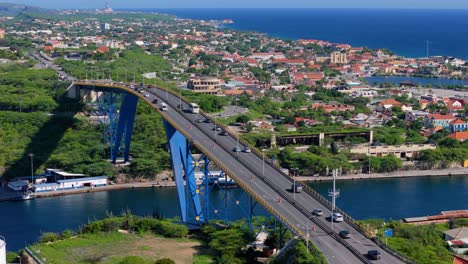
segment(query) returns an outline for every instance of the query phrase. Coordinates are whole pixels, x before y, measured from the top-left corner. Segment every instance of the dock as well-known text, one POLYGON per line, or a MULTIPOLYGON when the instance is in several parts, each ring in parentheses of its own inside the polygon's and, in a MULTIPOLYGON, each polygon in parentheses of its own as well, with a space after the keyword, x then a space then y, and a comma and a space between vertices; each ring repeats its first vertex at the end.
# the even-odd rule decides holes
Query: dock
MULTIPOLYGON (((52 191, 36 193, 32 193, 34 198, 39 198, 60 196, 87 193, 106 191, 118 190, 140 188, 154 188, 171 187, 175 187, 175 181, 153 181, 151 182, 143 182, 127 183, 115 184, 97 187, 88 187, 66 190, 52 191)), ((5 187, 0 189, 0 202, 5 201, 13 201, 20 194, 12 191, 5 187)))

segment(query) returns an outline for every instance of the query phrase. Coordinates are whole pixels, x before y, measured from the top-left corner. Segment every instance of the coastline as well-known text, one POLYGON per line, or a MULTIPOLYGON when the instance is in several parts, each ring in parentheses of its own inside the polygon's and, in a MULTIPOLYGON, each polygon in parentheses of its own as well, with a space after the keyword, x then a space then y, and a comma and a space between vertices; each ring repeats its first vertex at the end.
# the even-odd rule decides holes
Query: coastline
MULTIPOLYGON (((127 183, 108 185, 94 188, 88 187, 70 190, 65 190, 45 192, 33 193, 33 198, 41 198, 61 196, 78 194, 85 193, 89 193, 107 191, 119 190, 128 189, 151 188, 161 188, 174 187, 176 186, 174 181, 154 181, 150 182, 143 182, 127 183)), ((15 201, 15 197, 17 197, 19 193, 10 191, 6 188, 0 188, 0 202, 11 201, 15 201)))
MULTIPOLYGON (((401 178, 424 177, 442 177, 459 176, 468 175, 468 168, 456 168, 452 169, 430 170, 420 170, 400 171, 388 173, 381 173, 361 174, 345 175, 337 177, 336 178, 337 181, 353 180, 370 179, 384 179, 401 178)), ((330 176, 299 176, 294 178, 300 182, 306 182, 304 183, 313 182, 331 181, 334 179, 330 176)))

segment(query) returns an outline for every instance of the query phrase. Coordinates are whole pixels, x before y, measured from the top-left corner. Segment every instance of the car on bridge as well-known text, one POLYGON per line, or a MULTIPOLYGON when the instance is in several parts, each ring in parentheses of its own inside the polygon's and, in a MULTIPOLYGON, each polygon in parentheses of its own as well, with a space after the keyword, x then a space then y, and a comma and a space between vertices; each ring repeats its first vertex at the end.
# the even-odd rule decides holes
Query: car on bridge
POLYGON ((377 260, 381 259, 381 254, 379 250, 369 250, 367 254, 367 257, 372 260, 377 260))
POLYGON ((347 230, 343 230, 339 232, 339 236, 344 239, 348 239, 351 238, 351 235, 349 231, 347 230))
POLYGON ((244 147, 242 151, 246 153, 251 153, 251 149, 248 147, 244 147))
POLYGON ((236 152, 240 152, 241 150, 241 148, 237 146, 233 148, 233 151, 236 152))
POLYGON ((228 136, 229 135, 227 131, 223 130, 225 131, 220 132, 219 135, 224 136, 228 136))
POLYGON ((322 216, 323 215, 323 211, 322 210, 317 208, 318 209, 314 209, 312 212, 313 215, 318 216, 322 216))
POLYGON ((212 122, 211 119, 207 118, 204 120, 204 123, 211 123, 212 122))
POLYGON ((161 103, 161 105, 160 110, 163 111, 167 111, 168 109, 168 107, 166 103, 161 103))
POLYGON ((342 214, 338 213, 333 213, 331 219, 332 217, 332 221, 337 222, 343 222, 344 220, 344 218, 342 214))

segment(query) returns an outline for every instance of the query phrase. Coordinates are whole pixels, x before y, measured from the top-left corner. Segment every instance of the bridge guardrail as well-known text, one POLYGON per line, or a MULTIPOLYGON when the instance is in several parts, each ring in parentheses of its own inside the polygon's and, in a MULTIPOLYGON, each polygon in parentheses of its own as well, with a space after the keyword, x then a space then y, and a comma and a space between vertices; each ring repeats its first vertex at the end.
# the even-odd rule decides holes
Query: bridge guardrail
MULTIPOLYGON (((277 218, 297 234, 304 237, 303 232, 285 219, 273 208, 266 203, 257 195, 232 172, 225 167, 208 151, 200 144, 194 141, 194 145, 212 160, 227 174, 235 180, 238 185, 246 191, 258 202, 266 209, 278 217, 277 218)), ((116 84, 97 83, 99 86, 103 86, 111 88, 117 87, 125 90, 133 94, 147 102, 150 106, 163 116, 168 122, 188 139, 191 137, 180 127, 169 119, 167 115, 157 107, 144 98, 142 95, 124 85, 116 84)), ((344 246, 365 263, 371 263, 364 256, 348 243, 340 237, 327 226, 311 217, 311 221, 344 246)), ((290 197, 285 195, 283 190, 280 190, 268 180, 264 176, 260 179, 265 182, 269 187, 273 189, 286 200, 305 215, 312 215, 301 205, 297 205, 290 197)), ((307 185, 303 185, 306 192, 328 208, 331 209, 331 203, 325 198, 307 185)), ((359 232, 368 237, 365 231, 354 223, 354 219, 336 206, 335 210, 343 214, 345 221, 359 232)), ((280 167, 274 163, 271 159, 268 158, 264 161, 271 166, 290 182, 294 182, 292 178, 281 171, 280 167)), ((249 146, 254 154, 258 157, 264 159, 263 154, 255 147, 243 139, 238 140, 245 146, 249 146)), ((212 119, 216 125, 221 127, 230 134, 234 138, 238 137, 227 130, 225 126, 212 119)), ((164 89, 157 87, 159 89, 168 92, 177 97, 180 97, 175 92, 166 88, 164 89)), ((204 111, 200 111, 203 117, 211 119, 204 111)), ((184 97, 180 96, 181 100, 188 104, 189 101, 184 97)), ((392 250, 391 255, 397 254, 399 259, 404 258, 392 250)), ((84 85, 88 85, 88 82, 75 82, 84 85)), ((381 247, 388 251, 388 247, 381 247)), ((192 123, 194 121, 187 119, 192 123)), ((92 84, 96 86, 96 82, 92 84)))
POLYGON ((40 259, 40 258, 37 254, 33 249, 28 247, 27 245, 24 249, 27 253, 27 254, 33 258, 33 260, 39 264, 46 264, 46 262, 40 259))

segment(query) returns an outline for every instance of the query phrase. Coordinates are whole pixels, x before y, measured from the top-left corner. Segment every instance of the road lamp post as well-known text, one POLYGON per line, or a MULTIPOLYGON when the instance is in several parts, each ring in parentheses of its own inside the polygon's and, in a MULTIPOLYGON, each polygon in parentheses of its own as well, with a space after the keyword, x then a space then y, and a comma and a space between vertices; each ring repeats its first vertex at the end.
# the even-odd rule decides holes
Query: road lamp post
POLYGON ((262 176, 264 176, 265 170, 265 149, 262 149, 262 176))
POLYGON ((293 186, 293 198, 295 202, 296 199, 296 171, 298 171, 298 168, 294 168, 293 170, 294 170, 293 186))

